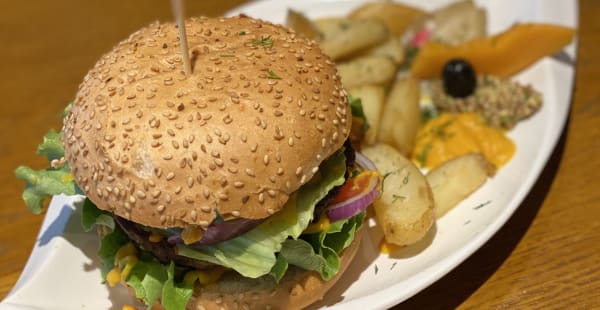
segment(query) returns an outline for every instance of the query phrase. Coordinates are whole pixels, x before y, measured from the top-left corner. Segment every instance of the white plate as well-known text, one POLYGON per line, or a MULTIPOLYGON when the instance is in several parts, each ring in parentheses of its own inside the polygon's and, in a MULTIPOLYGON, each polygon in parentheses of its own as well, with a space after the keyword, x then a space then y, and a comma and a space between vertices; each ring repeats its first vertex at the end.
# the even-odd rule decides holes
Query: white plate
MULTIPOLYGON (((391 257, 379 254, 378 246, 382 236, 373 229, 365 236, 360 253, 340 281, 316 308, 347 309, 384 309, 401 302, 415 294, 446 274, 480 247, 503 225, 518 207, 538 177, 550 155, 563 129, 568 113, 574 74, 574 67, 550 58, 545 58, 515 77, 518 81, 531 84, 544 95, 544 106, 535 116, 517 125, 510 135, 517 145, 517 152, 513 159, 479 190, 440 220, 425 240, 414 246, 408 247, 391 257)), ((78 209, 72 207, 76 198, 60 196, 53 198, 38 239, 21 277, 9 295, 0 305, 0 309, 120 309, 124 303, 136 304, 121 290, 110 290, 101 283, 99 261, 96 257, 98 242, 96 234, 84 233, 79 223, 78 209)), ((573 27, 577 26, 577 9, 575 1, 552 1, 490 0, 476 2, 488 9, 488 29, 493 33, 505 29, 514 23, 527 21, 555 23, 573 27)), ((241 13, 275 22, 283 22, 288 6, 301 11, 312 17, 343 15, 364 1, 314 1, 270 0, 254 2, 231 11, 229 16, 241 13)), ((426 5, 415 0, 406 2, 430 10, 448 1, 428 1, 426 5)), ((575 60, 575 43, 566 48, 567 56, 575 60)))

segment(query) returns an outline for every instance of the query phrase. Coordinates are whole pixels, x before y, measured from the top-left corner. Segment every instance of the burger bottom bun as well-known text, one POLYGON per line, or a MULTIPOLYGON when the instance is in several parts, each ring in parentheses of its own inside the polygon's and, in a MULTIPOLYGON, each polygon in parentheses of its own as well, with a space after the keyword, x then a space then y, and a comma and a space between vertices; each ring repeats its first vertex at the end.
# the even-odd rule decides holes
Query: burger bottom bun
MULTIPOLYGON (((353 243, 342 252, 340 259, 340 270, 330 281, 324 281, 317 272, 304 270, 291 265, 279 283, 275 282, 271 276, 265 276, 255 279, 250 279, 233 272, 227 273, 215 284, 203 287, 197 286, 186 308, 190 310, 257 309, 302 309, 322 299, 338 280, 348 267, 358 251, 364 228, 356 231, 353 243)), ((152 309, 165 309, 159 305, 155 305, 152 309)), ((130 293, 136 294, 130 288, 130 293)))

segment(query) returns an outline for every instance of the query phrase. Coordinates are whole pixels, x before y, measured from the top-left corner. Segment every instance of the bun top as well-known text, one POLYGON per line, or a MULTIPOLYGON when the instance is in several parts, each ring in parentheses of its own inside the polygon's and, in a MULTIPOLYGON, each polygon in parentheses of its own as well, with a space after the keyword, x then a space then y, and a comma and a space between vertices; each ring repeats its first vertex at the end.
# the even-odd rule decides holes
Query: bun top
POLYGON ((194 224, 206 227, 218 214, 226 219, 241 217, 254 219, 267 217, 281 209, 291 194, 315 174, 321 162, 342 146, 350 131, 351 117, 346 96, 333 62, 321 52, 315 42, 299 37, 291 30, 266 22, 241 16, 232 18, 196 18, 185 21, 193 70, 189 78, 184 75, 177 29, 174 23, 155 23, 136 32, 100 59, 84 78, 70 112, 64 120, 64 138, 65 154, 77 183, 89 198, 100 208, 143 225, 164 228, 194 224))

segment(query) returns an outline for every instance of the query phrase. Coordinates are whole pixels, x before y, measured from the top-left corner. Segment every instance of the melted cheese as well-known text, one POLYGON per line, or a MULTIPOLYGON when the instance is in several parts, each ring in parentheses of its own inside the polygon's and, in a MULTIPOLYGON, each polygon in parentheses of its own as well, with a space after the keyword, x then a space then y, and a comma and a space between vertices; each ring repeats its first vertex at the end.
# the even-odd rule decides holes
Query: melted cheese
POLYGON ((106 281, 108 282, 109 286, 113 287, 120 282, 127 279, 131 271, 135 265, 138 261, 137 254, 137 250, 133 244, 134 243, 129 242, 118 249, 115 255, 114 261, 115 267, 111 270, 109 272, 106 277, 106 281))
POLYGON ((211 284, 217 282, 226 270, 221 268, 214 268, 216 269, 204 270, 196 270, 187 272, 184 277, 184 282, 189 285, 193 284, 197 281, 203 286, 211 284))
POLYGON ((429 121, 419 130, 415 147, 412 158, 416 162, 427 168, 431 169, 455 157, 469 153, 482 153, 498 169, 509 161, 515 152, 515 145, 505 134, 502 130, 487 126, 481 117, 473 113, 459 113, 455 114, 443 113, 438 117, 429 121))
POLYGON ((192 244, 197 242, 201 240, 203 236, 203 231, 200 227, 193 225, 186 225, 181 234, 182 239, 186 245, 192 244))
POLYGON ((319 233, 328 230, 331 224, 326 214, 322 214, 317 222, 311 224, 305 229, 303 233, 306 234, 319 233))
POLYGON ((153 243, 157 243, 161 241, 163 239, 163 235, 160 235, 162 234, 155 232, 153 232, 149 235, 148 240, 153 243))

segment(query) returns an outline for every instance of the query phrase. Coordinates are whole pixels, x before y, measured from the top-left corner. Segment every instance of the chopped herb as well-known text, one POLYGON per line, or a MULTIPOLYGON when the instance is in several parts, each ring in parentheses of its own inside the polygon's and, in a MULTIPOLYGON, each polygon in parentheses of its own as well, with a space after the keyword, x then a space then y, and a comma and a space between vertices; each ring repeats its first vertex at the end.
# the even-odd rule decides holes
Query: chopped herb
POLYGON ((281 79, 280 77, 271 70, 268 70, 268 78, 271 79, 281 79))
POLYGON ((427 160, 428 153, 432 146, 431 143, 427 143, 423 148, 422 152, 421 153, 418 157, 418 161, 421 167, 425 167, 427 160))
POLYGON ((377 274, 379 270, 378 266, 376 265, 374 265, 374 273, 377 274))
POLYGON ((224 54, 220 55, 220 57, 235 57, 235 55, 231 54, 224 54))
POLYGON ((398 200, 404 201, 407 198, 404 196, 393 194, 392 196, 393 198, 392 203, 393 203, 398 200))
POLYGON ((384 174, 382 178, 382 192, 384 189, 384 183, 387 177, 393 173, 394 172, 389 172, 385 174, 384 174))
POLYGON ((248 33, 244 30, 241 30, 239 33, 239 35, 245 35, 248 33))
POLYGON ((403 179, 403 183, 404 185, 408 184, 409 180, 410 173, 408 173, 403 179))
POLYGON ((262 46, 266 48, 272 48, 273 46, 273 41, 271 37, 272 36, 261 36, 260 38, 252 40, 252 44, 256 46, 262 46))
POLYGON ((464 222, 463 225, 467 225, 471 223, 471 220, 468 220, 464 222))
POLYGON ((390 270, 393 270, 397 263, 398 262, 395 262, 391 265, 390 270))
POLYGON ((491 200, 490 200, 486 202, 478 205, 474 207, 475 210, 479 209, 491 203, 491 200))
POLYGON ((427 123, 430 120, 438 116, 439 113, 438 113, 437 109, 433 106, 426 106, 421 109, 421 119, 423 124, 427 123))

